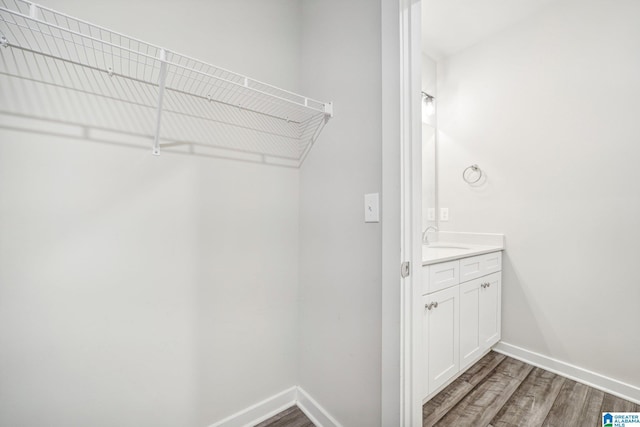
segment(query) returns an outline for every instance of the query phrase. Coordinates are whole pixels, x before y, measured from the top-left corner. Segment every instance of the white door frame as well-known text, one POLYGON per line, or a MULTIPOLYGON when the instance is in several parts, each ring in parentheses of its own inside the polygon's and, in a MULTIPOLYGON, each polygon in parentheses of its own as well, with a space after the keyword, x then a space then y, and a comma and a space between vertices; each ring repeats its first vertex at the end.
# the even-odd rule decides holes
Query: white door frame
POLYGON ((401 253, 402 259, 411 263, 411 274, 403 279, 401 302, 401 425, 405 427, 422 427, 422 383, 424 363, 420 363, 422 356, 420 333, 421 313, 421 280, 422 246, 421 238, 422 194, 421 88, 421 0, 400 0, 400 63, 401 137, 401 253))

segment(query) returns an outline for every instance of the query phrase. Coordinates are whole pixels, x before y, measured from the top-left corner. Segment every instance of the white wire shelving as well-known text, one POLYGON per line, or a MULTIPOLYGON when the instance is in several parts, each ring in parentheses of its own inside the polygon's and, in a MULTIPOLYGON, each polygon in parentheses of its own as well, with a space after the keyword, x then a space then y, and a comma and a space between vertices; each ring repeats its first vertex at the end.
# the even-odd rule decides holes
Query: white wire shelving
POLYGON ((333 112, 332 104, 311 99, 75 18, 24 0, 0 0, 0 112, 8 114, 88 127, 94 129, 119 132, 149 139, 154 154, 159 154, 162 147, 207 147, 221 153, 231 153, 241 159, 291 166, 300 166, 333 112))

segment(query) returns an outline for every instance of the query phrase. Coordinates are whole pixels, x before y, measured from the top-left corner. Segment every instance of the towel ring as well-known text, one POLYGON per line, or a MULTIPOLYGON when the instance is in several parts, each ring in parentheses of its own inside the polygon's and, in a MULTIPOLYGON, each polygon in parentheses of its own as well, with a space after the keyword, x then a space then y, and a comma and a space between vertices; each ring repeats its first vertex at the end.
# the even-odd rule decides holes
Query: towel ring
POLYGON ((463 180, 469 184, 474 184, 478 182, 481 178, 483 174, 482 170, 479 168, 477 164, 474 164, 464 169, 462 176, 463 180), (478 176, 474 179, 471 179, 474 173, 478 176), (469 174, 468 171, 472 171, 469 174))

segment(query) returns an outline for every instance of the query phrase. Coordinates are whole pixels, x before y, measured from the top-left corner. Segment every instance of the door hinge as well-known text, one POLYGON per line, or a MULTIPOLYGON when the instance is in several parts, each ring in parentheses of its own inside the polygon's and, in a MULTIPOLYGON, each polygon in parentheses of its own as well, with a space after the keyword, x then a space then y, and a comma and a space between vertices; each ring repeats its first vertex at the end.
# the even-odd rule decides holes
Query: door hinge
POLYGON ((401 277, 404 278, 408 277, 410 274, 410 262, 408 261, 401 263, 401 277))

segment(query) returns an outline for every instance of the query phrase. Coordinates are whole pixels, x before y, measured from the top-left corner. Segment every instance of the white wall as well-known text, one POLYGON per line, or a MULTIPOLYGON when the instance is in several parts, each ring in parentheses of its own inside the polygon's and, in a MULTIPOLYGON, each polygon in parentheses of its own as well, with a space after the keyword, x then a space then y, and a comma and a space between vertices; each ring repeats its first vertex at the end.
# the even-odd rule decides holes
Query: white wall
POLYGON ((300 385, 308 392, 344 426, 380 426, 381 395, 381 225, 374 223, 364 224, 363 195, 381 191, 381 86, 381 3, 367 0, 349 1, 303 1, 302 88, 310 96, 335 101, 335 116, 323 132, 320 143, 316 145, 300 171, 300 238, 299 375, 300 385))
MULTIPOLYGON (((205 426, 297 383, 297 361, 298 171, 166 153, 158 158, 149 152, 94 142, 0 129, 0 379, 0 425, 95 426, 205 426)), ((299 3, 293 0, 155 2, 42 0, 42 4, 292 90, 299 90, 299 3)))
POLYGON ((448 59, 439 72, 439 124, 440 128, 439 155, 440 205, 450 209, 450 222, 441 224, 443 230, 494 232, 505 232, 507 245, 504 262, 503 341, 639 386, 640 320, 640 289, 636 266, 640 211, 639 173, 640 97, 640 5, 637 1, 567 0, 448 59), (464 168, 476 162, 486 173, 487 182, 477 189, 466 185, 459 176, 464 168))

